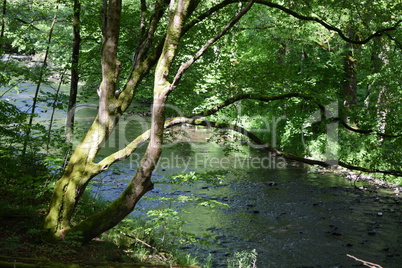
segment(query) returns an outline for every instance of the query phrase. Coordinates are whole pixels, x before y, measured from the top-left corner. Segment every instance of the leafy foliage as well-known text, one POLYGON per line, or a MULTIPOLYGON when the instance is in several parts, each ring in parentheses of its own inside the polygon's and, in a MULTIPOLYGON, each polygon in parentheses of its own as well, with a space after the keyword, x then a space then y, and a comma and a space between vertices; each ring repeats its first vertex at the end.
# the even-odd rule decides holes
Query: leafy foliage
POLYGON ((258 255, 255 249, 249 251, 236 252, 230 257, 232 258, 228 258, 228 268, 253 268, 257 267, 256 264, 258 255))
MULTIPOLYGON (((267 143, 283 151, 303 157, 324 160, 330 155, 353 166, 387 170, 400 170, 402 137, 400 131, 402 124, 400 72, 401 60, 401 4, 390 1, 280 1, 282 5, 260 0, 228 33, 215 43, 184 73, 181 82, 166 100, 171 108, 165 113, 168 117, 187 115, 205 111, 230 98, 244 94, 264 97, 289 93, 300 93, 310 97, 305 99, 295 97, 266 102, 257 98, 238 101, 220 109, 208 119, 220 122, 235 124, 250 130, 267 143)), ((4 36, 2 40, 3 59, 0 64, 4 71, 0 76, 0 83, 5 91, 21 94, 20 81, 38 82, 39 73, 44 72, 48 81, 54 80, 69 67, 71 59, 71 6, 69 1, 16 0, 8 3, 4 36), (57 3, 59 4, 57 24, 52 42, 48 42, 47 37, 57 3), (51 47, 47 66, 40 67, 45 49, 51 47), (32 56, 32 61, 22 60, 11 53, 32 56)), ((47 195, 53 184, 52 177, 63 169, 66 147, 61 129, 52 132, 51 154, 46 156, 40 153, 49 137, 43 124, 34 124, 31 135, 27 135, 27 116, 7 101, 0 100, 0 159, 6 169, 0 170, 1 186, 23 187, 20 198, 47 195), (19 154, 24 143, 29 144, 28 154, 19 154)), ((155 34, 145 43, 145 28, 138 27, 143 23, 152 21, 162 1, 148 2, 124 1, 121 23, 120 40, 117 57, 122 66, 116 79, 117 89, 115 100, 133 72, 133 54, 141 48, 150 45, 143 56, 148 58, 149 69, 137 77, 140 82, 129 93, 136 92, 135 100, 149 105, 153 98, 155 62, 164 39, 169 18, 168 11, 155 23, 155 34)), ((83 40, 79 65, 82 86, 80 94, 81 101, 87 103, 98 99, 97 91, 102 77, 101 69, 102 31, 101 1, 82 0, 81 32, 83 40)), ((197 21, 191 29, 187 29, 177 45, 178 52, 173 63, 170 76, 188 60, 242 8, 243 4, 239 2, 219 8, 204 19, 200 16, 221 1, 202 1, 186 22, 197 21)), ((183 236, 176 210, 150 211, 147 219, 152 228, 141 222, 145 235, 140 235, 151 248, 156 246, 147 237, 152 231, 163 237, 158 250, 162 252, 175 235, 183 236), (180 234, 171 233, 167 226, 173 226, 180 234)), ((169 182, 193 185, 200 181, 219 186, 225 174, 207 171, 203 173, 190 173, 173 176, 169 182)), ((65 108, 66 96, 62 96, 58 103, 54 102, 55 94, 41 92, 40 101, 61 110, 65 108)), ((229 150, 236 150, 228 136, 235 134, 225 130, 216 134, 215 139, 226 144, 229 150)), ((109 235, 122 240, 121 232, 127 234, 128 228, 134 228, 131 221, 126 221, 109 235)), ((97 206, 82 209, 77 205, 78 217, 73 218, 75 223, 96 212, 97 206)), ((205 202, 195 197, 181 197, 180 201, 196 201, 202 205, 212 207, 224 205, 216 202, 205 202)), ((86 175, 89 181, 96 173, 108 169, 107 165, 92 173, 86 166, 78 176, 86 175)), ((11 195, 12 191, 3 187, 2 194, 11 195)), ((122 109, 117 109, 112 116, 121 116, 122 109)), ((131 237, 127 243, 139 243, 131 237)), ((242 259, 248 254, 241 254, 235 257, 242 259)))

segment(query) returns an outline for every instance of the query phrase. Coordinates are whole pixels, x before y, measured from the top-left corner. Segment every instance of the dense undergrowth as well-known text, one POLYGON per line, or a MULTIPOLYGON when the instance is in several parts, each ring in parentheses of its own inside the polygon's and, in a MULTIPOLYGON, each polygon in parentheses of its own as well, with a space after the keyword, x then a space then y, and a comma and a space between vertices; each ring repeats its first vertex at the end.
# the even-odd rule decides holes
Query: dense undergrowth
MULTIPOLYGON (((48 244, 44 238, 46 234, 43 229, 43 220, 46 215, 55 182, 59 176, 65 162, 65 157, 68 153, 68 147, 64 141, 53 140, 54 148, 45 153, 43 147, 46 140, 45 130, 39 125, 33 125, 30 137, 25 135, 27 114, 21 112, 13 105, 4 101, 0 101, 0 159, 2 166, 0 170, 0 260, 2 267, 8 262, 20 262, 42 266, 44 260, 49 260, 60 263, 85 265, 89 264, 96 265, 109 262, 120 263, 143 263, 154 264, 187 265, 196 264, 196 259, 184 253, 179 252, 180 245, 179 238, 184 242, 188 242, 184 233, 173 232, 169 230, 179 230, 182 223, 171 215, 165 214, 163 222, 150 219, 127 219, 101 237, 87 244, 81 244, 72 239, 55 244, 48 244), (174 241, 174 243, 158 243, 160 241, 174 241), (165 240, 158 236, 166 237, 165 240)), ((74 220, 78 221, 99 210, 106 204, 88 193, 84 195, 77 209, 77 214, 74 220)), ((53 266, 47 262, 46 265, 53 266)))
MULTIPOLYGON (((68 240, 53 244, 46 242, 47 233, 43 229, 43 223, 49 204, 55 183, 60 176, 69 154, 69 145, 54 130, 50 134, 53 140, 47 139, 48 131, 39 124, 32 124, 30 135, 26 135, 27 115, 8 102, 0 100, 0 159, 2 166, 0 173, 0 267, 13 267, 18 263, 18 267, 26 265, 30 267, 60 267, 64 265, 121 267, 125 262, 133 267, 133 263, 153 265, 202 265, 202 267, 212 267, 212 255, 202 261, 183 250, 198 243, 212 243, 183 231, 184 222, 178 215, 178 211, 170 208, 150 210, 145 216, 128 217, 115 227, 87 244, 80 243, 72 237, 68 240), (49 146, 43 146, 49 141, 49 146), (44 147, 51 148, 46 151, 44 147)), ((77 206, 75 216, 72 220, 73 224, 103 209, 109 203, 94 195, 89 188, 84 194, 77 206)), ((202 174, 188 174, 169 178, 169 182, 173 184, 191 183, 200 179, 214 186, 222 174, 208 171, 202 174)), ((251 258, 255 261, 254 252, 235 253, 228 261, 229 267, 235 267, 232 263, 252 264, 251 258)), ((222 205, 213 200, 189 200, 190 197, 182 197, 187 201, 194 201, 211 208, 222 205)))
MULTIPOLYGON (((32 154, 23 156, 3 158, 5 168, 0 171, 0 235, 0 267, 7 267, 109 267, 165 267, 174 267, 178 266, 191 267, 198 265, 205 267, 212 267, 213 263, 212 256, 204 260, 200 260, 183 250, 186 246, 196 244, 201 241, 193 235, 182 230, 184 222, 177 216, 177 211, 169 208, 149 211, 145 217, 128 217, 115 227, 87 244, 83 244, 74 240, 74 238, 54 244, 46 242, 46 234, 42 227, 43 219, 46 214, 53 184, 58 176, 58 169, 49 169, 49 163, 45 159, 43 154, 32 154)), ((73 221, 77 221, 107 206, 106 202, 87 192, 77 208, 77 216, 73 221)), ((256 260, 256 252, 236 252, 228 261, 228 267, 237 267, 238 263, 253 265, 256 260)), ((181 183, 183 178, 179 177, 181 183)))
MULTIPOLYGON (((97 239, 87 244, 78 243, 72 239, 56 244, 48 244, 44 239, 45 234, 42 228, 43 218, 47 210, 51 192, 51 186, 56 176, 48 171, 44 160, 38 155, 13 158, 7 158, 6 169, 1 169, 0 194, 0 218, 2 223, 0 227, 0 257, 2 261, 9 260, 36 263, 40 260, 46 259, 66 264, 97 265, 110 262, 121 263, 136 263, 186 265, 196 264, 195 258, 183 253, 178 252, 178 248, 171 244, 157 242, 162 241, 160 236, 165 236, 168 241, 167 232, 161 233, 162 223, 158 226, 153 221, 126 219, 118 226, 97 239)), ((86 193, 78 210, 78 217, 102 208, 103 203, 86 193)), ((169 231, 171 236, 177 235, 169 231)), ((164 226, 165 230, 171 226, 164 226)))

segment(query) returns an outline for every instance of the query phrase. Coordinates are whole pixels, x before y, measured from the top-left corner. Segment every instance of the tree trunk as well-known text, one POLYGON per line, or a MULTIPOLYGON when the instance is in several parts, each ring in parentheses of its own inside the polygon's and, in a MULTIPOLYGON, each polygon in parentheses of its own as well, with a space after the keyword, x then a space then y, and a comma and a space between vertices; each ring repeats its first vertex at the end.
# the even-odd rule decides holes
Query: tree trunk
POLYGON ((74 151, 61 178, 56 184, 50 206, 50 210, 45 220, 45 228, 50 230, 54 238, 58 238, 63 237, 65 230, 71 229, 71 218, 77 203, 84 191, 89 181, 102 170, 94 162, 95 157, 115 126, 119 116, 118 109, 114 93, 116 86, 117 74, 117 49, 120 25, 121 0, 110 0, 107 6, 105 1, 104 19, 105 23, 103 31, 102 70, 103 79, 98 92, 99 98, 99 108, 98 115, 91 126, 86 135, 74 151))
POLYGON ((5 0, 3 1, 2 14, 2 18, 0 34, 0 42, 1 40, 3 47, 4 45, 4 39, 3 41, 4 37, 5 27, 6 18, 7 4, 7 0, 5 0))
POLYGON ((59 95, 62 83, 63 83, 64 79, 65 72, 63 70, 63 74, 62 72, 60 79, 56 92, 55 98, 52 105, 52 111, 49 124, 48 130, 48 134, 46 145, 46 151, 47 155, 49 153, 49 149, 51 138, 51 131, 53 126, 54 116, 56 111, 59 95))
MULTIPOLYGON (((104 0, 104 19, 102 59, 102 73, 103 79, 98 91, 99 99, 99 110, 98 115, 85 137, 76 148, 70 159, 61 179, 56 184, 48 215, 45 220, 45 228, 51 231, 53 239, 63 239, 69 233, 78 233, 84 241, 88 241, 114 226, 130 213, 143 195, 154 187, 150 179, 161 153, 163 138, 165 102, 171 90, 170 84, 167 79, 171 65, 176 54, 181 33, 191 0, 179 0, 178 3, 171 2, 169 23, 164 45, 155 71, 154 98, 152 113, 152 124, 149 143, 138 170, 122 195, 103 211, 92 216, 73 227, 70 221, 75 207, 86 186, 92 178, 103 170, 108 168, 108 164, 103 165, 102 161, 97 164, 93 163, 96 155, 114 127, 118 119, 131 100, 126 90, 119 97, 115 97, 116 83, 119 72, 119 65, 117 59, 117 50, 121 5, 121 0, 109 0, 109 4, 104 0)), ((150 70, 150 65, 135 63, 141 68, 134 70, 131 78, 125 87, 135 87, 143 75, 150 70)))
POLYGON ((109 206, 105 210, 90 217, 72 228, 69 232, 76 233, 82 237, 83 241, 88 241, 113 227, 134 210, 137 203, 145 193, 153 188, 151 177, 153 171, 160 157, 162 151, 163 135, 165 119, 165 107, 167 98, 171 90, 171 85, 167 80, 173 60, 177 52, 178 44, 183 26, 189 7, 191 0, 179 0, 176 6, 171 6, 170 9, 171 14, 167 33, 161 56, 156 67, 154 83, 154 92, 150 138, 149 144, 136 173, 123 193, 109 206))
POLYGON ((106 131, 97 118, 96 118, 83 140, 80 143, 75 149, 65 169, 61 178, 56 184, 50 206, 49 212, 45 220, 45 228, 50 230, 58 236, 62 235, 61 230, 65 230, 71 228, 71 224, 70 222, 76 203, 84 191, 86 186, 90 179, 97 175, 100 171, 93 161, 103 142, 106 135, 106 131))
MULTIPOLYGON (((355 51, 353 51, 359 47, 355 44, 351 44, 347 43, 346 46, 346 50, 344 53, 344 79, 342 85, 342 89, 341 100, 343 101, 343 105, 346 109, 348 111, 350 107, 357 104, 357 75, 356 71, 357 65, 357 61, 355 58, 355 51)), ((348 31, 348 35, 354 38, 356 35, 353 29, 349 27, 348 31)))
MULTIPOLYGON (((372 85, 377 88, 375 89, 378 93, 378 95, 375 106, 376 107, 377 127, 379 133, 386 133, 387 117, 390 111, 387 105, 387 100, 389 99, 389 95, 387 85, 385 82, 379 83, 377 82, 372 85)), ((374 41, 372 56, 373 68, 374 73, 381 73, 381 69, 388 64, 389 60, 387 54, 390 49, 389 45, 381 38, 376 38, 374 41)), ((383 142, 383 137, 379 137, 378 141, 379 145, 383 142)))
POLYGON ((35 92, 33 99, 33 102, 31 112, 29 118, 28 127, 25 134, 26 137, 24 142, 23 149, 23 154, 25 155, 27 149, 34 117, 39 93, 42 81, 43 81, 44 71, 47 66, 47 60, 50 50, 50 46, 52 38, 54 28, 56 24, 57 20, 57 14, 60 2, 58 0, 56 7, 55 13, 53 19, 48 35, 47 47, 45 52, 45 56, 42 65, 40 69, 37 86, 35 92))
POLYGON ((66 138, 68 142, 71 142, 73 136, 74 128, 74 119, 76 102, 78 90, 79 75, 78 68, 80 49, 81 42, 80 29, 80 13, 81 7, 80 0, 74 0, 73 23, 73 33, 74 39, 73 44, 71 66, 71 79, 69 100, 67 117, 66 122, 66 138))

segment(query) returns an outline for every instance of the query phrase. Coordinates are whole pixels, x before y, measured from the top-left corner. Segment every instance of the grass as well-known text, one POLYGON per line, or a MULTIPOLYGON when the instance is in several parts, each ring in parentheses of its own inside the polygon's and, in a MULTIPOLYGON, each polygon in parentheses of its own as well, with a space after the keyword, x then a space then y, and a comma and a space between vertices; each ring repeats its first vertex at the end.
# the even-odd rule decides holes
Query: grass
MULTIPOLYGON (((47 203, 50 198, 50 192, 40 194, 41 198, 27 198, 27 196, 35 196, 32 188, 30 192, 24 191, 19 187, 0 185, 0 267, 117 267, 182 267, 177 264, 186 264, 189 268, 188 263, 179 262, 184 259, 166 251, 156 250, 157 244, 149 248, 138 242, 134 243, 132 238, 127 236, 122 227, 116 229, 86 244, 82 244, 70 242, 61 242, 57 244, 49 244, 42 239, 43 235, 42 225, 47 209, 47 203), (122 243, 123 238, 127 241, 122 243)), ((94 204, 101 206, 102 204, 86 196, 89 205, 94 209, 94 204)), ((159 239, 150 237, 141 239, 149 241, 159 239)), ((81 212, 88 212, 88 207, 81 212)))

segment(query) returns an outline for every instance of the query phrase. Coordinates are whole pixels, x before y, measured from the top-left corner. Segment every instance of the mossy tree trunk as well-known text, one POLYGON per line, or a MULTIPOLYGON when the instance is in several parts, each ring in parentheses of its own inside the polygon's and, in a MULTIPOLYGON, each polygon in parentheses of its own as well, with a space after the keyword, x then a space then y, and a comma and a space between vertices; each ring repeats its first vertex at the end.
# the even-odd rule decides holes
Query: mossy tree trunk
MULTIPOLYGON (((81 142, 77 145, 61 178, 56 184, 50 206, 49 212, 45 220, 45 228, 50 230, 53 238, 57 240, 76 232, 80 234, 83 241, 88 241, 114 226, 130 213, 143 195, 153 187, 150 177, 159 159, 162 150, 163 132, 165 125, 165 104, 170 93, 176 88, 182 77, 183 73, 205 52, 208 47, 225 34, 252 5, 255 1, 246 1, 249 3, 221 32, 211 39, 190 59, 179 67, 175 75, 170 75, 172 64, 177 52, 181 36, 198 23, 219 10, 230 4, 238 4, 238 1, 224 1, 200 13, 184 27, 185 20, 196 8, 200 0, 156 0, 152 6, 153 11, 150 15, 146 1, 141 1, 141 24, 138 38, 139 42, 134 55, 130 76, 120 92, 117 82, 121 67, 117 58, 122 0, 104 0, 103 16, 102 81, 98 91, 99 99, 99 109, 98 114, 89 130, 81 142), (127 157, 142 143, 150 139, 147 149, 135 174, 125 190, 110 206, 73 226, 71 220, 76 206, 87 185, 94 176, 107 169, 115 162, 127 157), (96 156, 113 130, 120 117, 130 105, 140 81, 146 76, 155 65, 152 117, 151 129, 138 137, 125 147, 99 161, 95 161, 96 156), (164 12, 169 11, 167 20, 163 21, 164 12), (167 22, 167 29, 159 29, 167 22)), ((348 38, 338 29, 315 17, 306 17, 280 5, 267 1, 262 0, 255 2, 284 12, 301 20, 316 22, 330 30, 335 31, 346 41, 357 44, 364 44, 385 31, 380 31, 360 41, 354 41, 348 38)), ((234 103, 234 99, 225 101, 223 105, 234 103)), ((200 117, 209 115, 207 111, 198 115, 200 117)), ((299 95, 306 100, 312 97, 299 95)))
POLYGON ((95 157, 110 133, 113 129, 118 119, 118 111, 114 94, 118 72, 117 71, 117 50, 119 31, 119 25, 121 9, 121 0, 110 0, 108 4, 105 0, 104 3, 104 15, 102 61, 102 75, 103 79, 98 91, 99 99, 99 108, 98 115, 91 126, 84 138, 76 148, 71 157, 62 177, 56 184, 50 206, 49 213, 45 220, 45 227, 52 230, 53 234, 57 237, 63 236, 64 231, 71 228, 71 223, 70 221, 77 203, 90 179, 99 173, 94 162, 95 157))
MULTIPOLYGON (((117 88, 117 81, 120 67, 117 58, 117 52, 121 6, 121 0, 112 0, 108 2, 104 0, 104 16, 102 62, 102 73, 103 79, 98 91, 99 99, 99 108, 98 115, 84 138, 75 149, 61 178, 56 184, 48 215, 45 220, 45 228, 50 230, 54 239, 64 239, 67 234, 79 232, 83 241, 88 241, 114 226, 131 212, 140 198, 148 191, 152 189, 153 185, 150 179, 162 151, 165 102, 172 89, 168 80, 170 67, 176 54, 184 23, 191 5, 199 1, 186 0, 172 1, 169 9, 170 13, 168 28, 162 50, 144 58, 144 50, 148 49, 145 41, 139 45, 135 59, 133 71, 130 78, 121 94, 116 94, 117 88), (152 114, 152 126, 149 134, 149 144, 138 169, 132 180, 120 197, 104 210, 73 226, 71 220, 75 208, 89 181, 116 161, 127 156, 140 143, 144 142, 148 138, 145 134, 135 140, 127 147, 95 164, 95 157, 115 126, 118 120, 133 98, 135 89, 142 78, 152 66, 152 61, 159 55, 155 72, 154 95, 152 114)), ((163 1, 158 2, 163 5, 163 1)))

